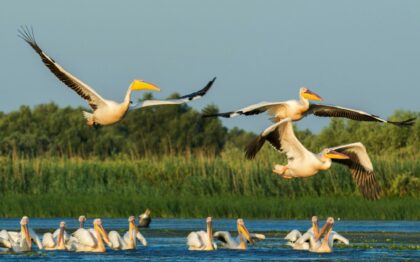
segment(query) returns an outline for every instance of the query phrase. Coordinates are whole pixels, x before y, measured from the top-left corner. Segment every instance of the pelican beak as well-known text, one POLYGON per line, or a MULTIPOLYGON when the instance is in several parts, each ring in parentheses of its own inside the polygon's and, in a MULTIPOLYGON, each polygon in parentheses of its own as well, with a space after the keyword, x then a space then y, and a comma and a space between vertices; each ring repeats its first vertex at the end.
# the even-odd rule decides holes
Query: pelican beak
POLYGON ((25 237, 25 239, 29 248, 31 248, 32 243, 30 234, 29 233, 29 229, 28 231, 27 225, 22 225, 22 229, 24 233, 25 237))
POLYGON ((256 243, 252 240, 252 239, 248 230, 244 224, 238 224, 238 232, 244 236, 247 240, 248 241, 252 244, 256 243))
POLYGON ((325 225, 323 227, 318 235, 319 236, 315 236, 315 240, 318 241, 322 236, 326 234, 330 231, 331 231, 333 224, 334 223, 332 223, 328 221, 327 221, 325 225))
POLYGON ((107 232, 105 230, 102 225, 96 225, 98 228, 98 230, 101 235, 104 239, 107 244, 110 245, 111 245, 111 243, 108 236, 107 232))
POLYGON ((132 91, 137 90, 145 90, 160 91, 160 88, 150 83, 145 82, 141 80, 134 80, 131 85, 130 88, 132 91))
POLYGON ((350 157, 348 155, 341 153, 338 152, 333 150, 329 150, 326 154, 323 155, 326 157, 332 159, 349 159, 350 157))
POLYGON ((301 95, 305 98, 309 100, 314 100, 321 101, 323 100, 320 96, 313 92, 307 89, 307 90, 301 95))

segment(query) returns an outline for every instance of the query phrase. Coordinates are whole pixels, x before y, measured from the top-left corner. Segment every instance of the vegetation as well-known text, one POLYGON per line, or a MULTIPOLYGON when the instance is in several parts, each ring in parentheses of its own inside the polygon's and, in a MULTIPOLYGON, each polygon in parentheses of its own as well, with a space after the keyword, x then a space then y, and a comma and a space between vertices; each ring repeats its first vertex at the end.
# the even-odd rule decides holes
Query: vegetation
MULTIPOLYGON (((306 219, 314 214, 322 216, 332 215, 346 219, 420 219, 420 213, 420 121, 410 128, 335 119, 316 136, 307 130, 297 131, 299 138, 310 150, 319 151, 324 147, 360 141, 365 144, 372 158, 378 179, 383 189, 383 198, 378 201, 367 201, 362 198, 345 167, 337 166, 314 177, 303 179, 285 180, 271 173, 272 165, 286 160, 266 145, 254 161, 246 160, 243 156, 243 147, 256 135, 236 128, 227 130, 218 119, 202 119, 199 113, 186 106, 161 107, 130 112, 124 121, 117 125, 96 129, 87 127, 81 114, 81 108, 58 108, 55 104, 39 105, 33 109, 23 107, 18 111, 0 115, 0 216, 5 217, 27 215, 45 217, 89 215, 122 217, 140 212, 147 207, 151 208, 155 216, 168 217, 202 217, 208 215, 220 217, 275 218, 306 219)), ((419 113, 399 111, 395 113, 390 119, 403 119, 414 116, 419 117, 419 113)), ((213 105, 205 110, 218 110, 213 105)))

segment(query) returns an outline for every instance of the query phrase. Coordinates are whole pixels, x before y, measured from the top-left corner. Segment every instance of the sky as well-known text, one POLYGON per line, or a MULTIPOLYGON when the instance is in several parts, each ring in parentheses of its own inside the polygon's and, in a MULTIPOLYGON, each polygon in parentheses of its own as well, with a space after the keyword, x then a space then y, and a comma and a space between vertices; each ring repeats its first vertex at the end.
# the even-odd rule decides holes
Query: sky
MULTIPOLYGON (((17 29, 22 25, 32 26, 38 43, 43 50, 69 71, 92 87, 105 98, 121 102, 132 79, 141 79, 158 85, 162 91, 153 95, 157 98, 167 98, 171 93, 187 94, 201 88, 216 75, 217 80, 208 94, 200 100, 189 104, 198 111, 209 104, 216 104, 222 112, 241 108, 262 101, 282 101, 298 98, 299 87, 305 86, 324 98, 324 103, 363 110, 386 118, 398 109, 420 112, 420 1, 413 0, 399 1, 395 0, 345 1, 327 0, 311 1, 289 0, 278 1, 240 0, 185 0, 121 1, 77 0, 67 1, 45 0, 35 1, 5 0, 0 10, 0 92, 0 111, 7 112, 19 109, 22 104, 32 106, 43 103, 54 102, 61 106, 87 106, 84 100, 63 84, 46 68, 33 50, 17 36, 17 29)), ((269 125, 268 115, 222 120, 227 127, 237 126, 250 131, 259 132, 269 125)), ((311 116, 300 121, 297 126, 317 132, 328 124, 328 120, 311 116)), ((133 100, 143 97, 141 92, 135 92, 133 100)))

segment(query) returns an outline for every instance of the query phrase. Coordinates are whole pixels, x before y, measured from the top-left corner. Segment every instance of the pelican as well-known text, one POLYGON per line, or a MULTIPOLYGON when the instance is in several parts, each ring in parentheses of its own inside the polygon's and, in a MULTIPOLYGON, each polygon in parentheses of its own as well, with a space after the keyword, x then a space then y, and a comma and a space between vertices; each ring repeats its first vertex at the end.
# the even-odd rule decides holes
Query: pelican
POLYGON ((213 240, 212 217, 208 217, 206 220, 207 226, 207 232, 201 231, 192 232, 188 235, 187 240, 188 250, 193 250, 212 251, 217 249, 217 245, 213 242, 213 240))
POLYGON ((331 236, 332 228, 334 223, 334 219, 330 216, 327 220, 326 224, 324 226, 321 230, 319 237, 318 235, 318 239, 323 235, 325 236, 324 237, 320 242, 319 244, 315 246, 311 246, 309 250, 310 252, 323 253, 331 253, 333 250, 333 241, 331 236))
POLYGON ((139 223, 138 227, 149 227, 149 226, 151 222, 151 218, 150 213, 152 212, 148 209, 146 209, 146 210, 143 214, 139 215, 139 223))
MULTIPOLYGON (((254 244, 255 242, 245 225, 243 219, 238 219, 237 222, 237 226, 238 236, 235 240, 228 231, 219 231, 214 234, 214 237, 222 242, 224 247, 231 249, 239 249, 243 250, 247 249, 247 242, 254 244)), ((257 234, 263 236, 265 239, 265 236, 260 234, 257 234)))
POLYGON ((66 248, 65 243, 69 240, 69 236, 68 235, 65 231, 65 226, 66 226, 64 221, 63 220, 60 224, 59 229, 56 230, 53 234, 51 233, 46 233, 43 235, 42 244, 45 250, 66 250, 66 248))
POLYGON ((73 233, 66 247, 70 250, 80 252, 105 252, 106 250, 104 243, 104 240, 109 246, 113 246, 109 239, 108 235, 104 228, 103 228, 101 219, 97 218, 93 222, 94 227, 92 231, 88 230, 80 230, 80 229, 73 233))
POLYGON ((110 231, 109 234, 109 238, 113 249, 122 249, 120 250, 136 249, 136 238, 145 246, 147 246, 147 242, 145 238, 143 236, 138 230, 136 225, 135 224, 135 217, 131 215, 128 219, 129 225, 129 231, 125 233, 124 237, 121 237, 117 231, 110 231))
POLYGON ((42 244, 37 234, 28 226, 29 222, 29 218, 27 216, 23 216, 20 222, 21 228, 21 232, 12 232, 4 230, 0 231, 0 244, 6 248, 13 251, 17 253, 31 251, 32 249, 32 242, 36 243, 39 249, 43 248, 42 244))
POLYGON ((291 231, 285 238, 285 239, 290 241, 287 244, 293 247, 293 249, 300 250, 307 250, 310 248, 310 244, 315 244, 314 239, 319 235, 318 218, 317 216, 313 216, 312 219, 312 227, 307 230, 303 235, 297 230, 296 229, 291 231))
POLYGON ((299 89, 299 100, 290 100, 282 102, 262 102, 248 106, 244 108, 234 111, 222 113, 204 115, 204 117, 213 117, 217 116, 221 117, 230 118, 240 115, 254 115, 266 112, 271 116, 272 121, 277 122, 289 117, 293 121, 297 121, 310 114, 311 114, 321 117, 341 117, 359 121, 370 121, 387 123, 402 126, 410 126, 414 124, 415 118, 408 119, 400 122, 394 121, 389 121, 363 111, 337 106, 314 104, 310 104, 309 100, 318 101, 324 100, 319 96, 305 87, 299 89))
POLYGON ((379 184, 376 180, 371 161, 363 144, 359 142, 350 144, 342 145, 336 147, 326 148, 318 154, 314 154, 306 149, 294 135, 291 119, 287 118, 270 126, 265 130, 253 141, 248 146, 246 152, 246 157, 250 159, 254 158, 267 139, 273 147, 278 150, 286 153, 288 160, 287 166, 276 165, 273 172, 284 178, 307 177, 315 175, 320 171, 330 169, 332 162, 348 166, 356 183, 364 197, 370 199, 378 199, 380 192, 379 184))
POLYGON ((30 30, 26 27, 22 27, 21 30, 18 30, 20 39, 21 38, 30 45, 41 58, 43 62, 56 77, 80 96, 85 99, 93 111, 93 113, 84 111, 83 114, 89 126, 100 125, 111 125, 116 123, 123 119, 129 109, 133 109, 152 106, 180 104, 197 99, 205 95, 212 85, 215 80, 215 78, 211 81, 203 89, 188 95, 183 96, 178 99, 166 100, 149 100, 143 101, 141 105, 136 105, 130 108, 131 101, 130 100, 132 91, 139 90, 146 90, 159 91, 160 89, 155 85, 139 80, 134 80, 129 87, 122 103, 118 103, 113 101, 102 98, 95 90, 88 85, 77 78, 67 71, 57 63, 40 48, 35 40, 33 30, 30 30))

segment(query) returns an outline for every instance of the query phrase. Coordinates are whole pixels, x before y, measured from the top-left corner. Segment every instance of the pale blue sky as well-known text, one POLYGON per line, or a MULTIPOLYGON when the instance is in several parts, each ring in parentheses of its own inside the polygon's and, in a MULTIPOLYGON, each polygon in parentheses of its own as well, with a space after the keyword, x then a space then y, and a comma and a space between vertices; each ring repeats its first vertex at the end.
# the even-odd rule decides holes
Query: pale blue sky
MULTIPOLYGON (((86 106, 85 102, 52 75, 29 46, 16 36, 20 25, 33 26, 38 44, 61 65, 94 88, 106 98, 121 101, 131 80, 138 78, 157 84, 163 90, 154 97, 164 98, 174 92, 184 94, 202 88, 214 75, 218 78, 213 88, 206 97, 189 105, 199 109, 210 103, 217 104, 221 111, 228 111, 261 101, 280 101, 297 98, 299 87, 305 86, 322 96, 326 103, 360 109, 386 117, 398 109, 420 111, 420 1, 389 1, 385 0, 357 1, 248 1, 244 0, 230 1, 174 1, 170 0, 136 1, 55 1, 2 1, 0 12, 0 33, 1 37, 0 62, 0 111, 17 110, 22 105, 33 105, 53 101, 61 106, 86 106)), ((236 126, 258 132, 268 125, 267 117, 263 115, 258 117, 245 117, 223 120, 228 127, 236 126)), ((327 120, 311 117, 300 121, 299 125, 316 131, 327 124, 327 120)), ((139 92, 134 99, 142 97, 139 92)))

